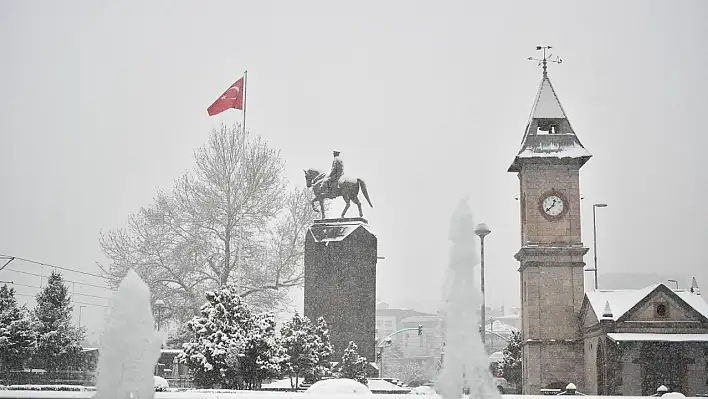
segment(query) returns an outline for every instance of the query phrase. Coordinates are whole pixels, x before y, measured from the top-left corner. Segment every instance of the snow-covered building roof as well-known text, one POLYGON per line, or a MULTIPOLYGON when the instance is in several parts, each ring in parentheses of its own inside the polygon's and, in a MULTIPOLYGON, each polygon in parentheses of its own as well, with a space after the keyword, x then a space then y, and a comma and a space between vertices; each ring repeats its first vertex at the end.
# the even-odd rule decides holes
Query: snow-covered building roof
POLYGON ((610 318, 616 321, 640 301, 656 288, 659 284, 655 284, 641 289, 603 290, 590 291, 586 293, 589 303, 598 316, 602 315, 605 309, 607 303, 612 312, 610 318))
POLYGON ((520 149, 508 171, 513 172, 519 172, 524 159, 541 158, 572 159, 579 160, 581 167, 592 155, 584 147, 578 139, 562 106, 545 70, 535 99, 520 149))
POLYGON ((699 293, 688 290, 673 290, 662 283, 658 283, 639 289, 607 290, 598 290, 587 292, 586 297, 589 304, 598 317, 607 318, 617 321, 621 319, 632 309, 645 299, 656 291, 660 289, 666 292, 672 293, 681 301, 707 319, 708 319, 708 304, 699 293), (607 308, 611 311, 608 315, 607 308))
POLYGON ((436 322, 440 320, 440 319, 437 315, 433 315, 424 314, 420 315, 416 315, 407 317, 401 320, 401 323, 411 323, 428 322, 432 322, 430 321, 436 322))
POLYGON ((500 321, 495 319, 492 323, 487 323, 485 326, 486 331, 491 331, 499 333, 510 333, 514 331, 519 331, 516 328, 500 321))
POLYGON ((660 342, 708 342, 708 334, 682 334, 660 333, 607 333, 607 337, 616 342, 629 341, 660 342))

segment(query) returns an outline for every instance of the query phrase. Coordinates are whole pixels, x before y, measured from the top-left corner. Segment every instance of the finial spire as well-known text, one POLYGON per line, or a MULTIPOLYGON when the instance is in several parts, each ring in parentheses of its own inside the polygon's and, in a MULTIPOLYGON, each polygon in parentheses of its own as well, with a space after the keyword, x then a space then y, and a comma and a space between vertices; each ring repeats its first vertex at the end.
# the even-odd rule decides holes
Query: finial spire
POLYGON ((695 277, 693 277, 692 280, 691 289, 690 287, 690 292, 696 294, 696 295, 700 295, 700 291, 695 277))
POLYGON ((555 59, 551 59, 552 55, 550 52, 553 46, 536 46, 536 51, 543 51, 543 58, 538 58, 528 57, 527 60, 533 60, 538 61, 538 66, 542 66, 543 72, 543 77, 547 79, 547 62, 554 62, 559 64, 562 63, 562 59, 556 55, 555 59), (549 51, 548 56, 546 53, 547 49, 549 51))
POLYGON ((611 309, 610 306, 609 301, 606 301, 606 302, 605 306, 603 310, 602 317, 603 319, 608 318, 612 319, 613 318, 613 314, 611 309))

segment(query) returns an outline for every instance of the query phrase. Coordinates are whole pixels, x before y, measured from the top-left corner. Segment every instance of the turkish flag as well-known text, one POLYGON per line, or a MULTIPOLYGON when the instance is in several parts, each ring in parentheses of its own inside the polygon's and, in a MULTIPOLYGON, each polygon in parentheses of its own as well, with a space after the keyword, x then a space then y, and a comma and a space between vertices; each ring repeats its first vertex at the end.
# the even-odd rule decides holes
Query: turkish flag
POLYGON ((244 79, 243 77, 238 80, 225 91, 212 105, 208 107, 207 111, 210 116, 213 116, 232 108, 235 109, 243 110, 243 99, 244 79))

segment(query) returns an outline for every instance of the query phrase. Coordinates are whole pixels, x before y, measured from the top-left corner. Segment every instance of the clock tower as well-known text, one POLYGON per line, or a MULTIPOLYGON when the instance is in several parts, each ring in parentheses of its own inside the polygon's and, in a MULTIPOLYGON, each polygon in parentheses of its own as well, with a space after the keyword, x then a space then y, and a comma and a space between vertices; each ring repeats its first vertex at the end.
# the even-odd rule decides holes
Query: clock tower
POLYGON ((520 189, 521 247, 515 257, 519 262, 521 288, 523 355, 522 389, 524 394, 538 394, 541 388, 564 388, 569 383, 574 383, 581 392, 584 386, 584 355, 580 332, 579 314, 584 294, 583 258, 587 251, 581 240, 579 170, 592 156, 579 141, 556 94, 547 73, 547 61, 544 48, 544 58, 540 60, 544 71, 519 151, 508 170, 519 175, 520 189))

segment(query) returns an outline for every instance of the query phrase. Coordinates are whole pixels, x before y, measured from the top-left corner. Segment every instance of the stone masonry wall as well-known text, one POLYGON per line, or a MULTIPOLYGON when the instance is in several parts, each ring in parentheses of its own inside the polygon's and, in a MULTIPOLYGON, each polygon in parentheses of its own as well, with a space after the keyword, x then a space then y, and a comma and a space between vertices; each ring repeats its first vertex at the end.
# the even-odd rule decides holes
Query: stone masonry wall
POLYGON ((320 317, 324 317, 330 327, 330 337, 335 349, 334 361, 339 361, 349 341, 354 341, 359 348, 359 354, 366 357, 369 362, 375 362, 376 294, 376 275, 377 241, 375 236, 363 228, 358 228, 342 241, 316 242, 309 230, 305 245, 304 314, 313 321, 320 317))

